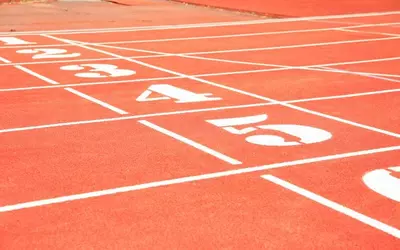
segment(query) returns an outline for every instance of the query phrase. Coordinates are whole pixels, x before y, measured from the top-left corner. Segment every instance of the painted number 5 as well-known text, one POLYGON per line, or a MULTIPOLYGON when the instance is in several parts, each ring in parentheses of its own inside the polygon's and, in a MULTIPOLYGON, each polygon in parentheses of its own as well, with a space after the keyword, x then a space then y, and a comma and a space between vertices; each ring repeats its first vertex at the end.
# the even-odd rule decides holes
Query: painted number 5
POLYGON ((363 181, 367 187, 379 194, 388 198, 395 201, 400 202, 400 166, 395 167, 391 167, 387 169, 379 169, 366 173, 363 177, 363 181), (397 173, 397 178, 396 176, 397 173))
POLYGON ((135 74, 136 72, 132 70, 122 69, 118 69, 118 67, 114 65, 106 64, 82 64, 78 65, 71 65, 63 66, 59 69, 71 71, 83 71, 85 72, 76 73, 75 76, 86 78, 99 78, 116 77, 127 76, 135 74))
POLYGON ((291 124, 277 124, 267 125, 249 126, 239 129, 234 127, 259 123, 267 120, 268 116, 263 114, 261 115, 242 117, 208 120, 206 121, 233 134, 240 135, 249 134, 260 130, 268 131, 268 134, 252 135, 246 137, 246 141, 253 144, 265 146, 295 146, 305 144, 310 144, 325 141, 331 138, 332 134, 324 130, 308 126, 291 124))

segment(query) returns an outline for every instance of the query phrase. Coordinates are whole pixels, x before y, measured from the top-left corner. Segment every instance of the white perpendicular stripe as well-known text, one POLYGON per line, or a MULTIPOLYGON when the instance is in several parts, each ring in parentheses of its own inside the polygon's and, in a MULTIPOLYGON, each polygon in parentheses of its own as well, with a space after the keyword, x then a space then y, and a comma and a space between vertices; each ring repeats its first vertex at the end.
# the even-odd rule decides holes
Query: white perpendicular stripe
POLYGON ((40 79, 50 84, 54 85, 58 85, 59 83, 42 75, 35 72, 29 69, 19 65, 15 65, 17 66, 13 66, 16 68, 40 79))
POLYGON ((262 175, 261 177, 278 185, 296 193, 325 206, 359 221, 365 224, 384 232, 397 238, 400 238, 400 230, 358 212, 344 206, 321 196, 305 189, 288 182, 272 175, 262 175))
POLYGON ((177 140, 187 144, 193 147, 213 156, 228 163, 234 165, 238 165, 243 163, 239 161, 223 154, 205 146, 187 138, 168 130, 152 123, 145 120, 140 120, 138 122, 159 132, 169 136, 177 140))
POLYGON ((90 101, 115 112, 122 115, 127 114, 129 113, 125 111, 109 104, 95 98, 85 94, 81 92, 71 88, 65 88, 65 90, 78 96, 90 101))
POLYGON ((0 57, 0 61, 4 62, 4 64, 5 62, 7 66, 8 64, 12 62, 2 57, 0 57))

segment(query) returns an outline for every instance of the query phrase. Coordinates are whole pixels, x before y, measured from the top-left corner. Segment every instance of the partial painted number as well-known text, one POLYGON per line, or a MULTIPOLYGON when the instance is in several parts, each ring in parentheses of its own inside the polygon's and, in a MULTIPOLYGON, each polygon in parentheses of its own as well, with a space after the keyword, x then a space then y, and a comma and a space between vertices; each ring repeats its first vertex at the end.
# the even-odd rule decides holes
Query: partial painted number
POLYGON ((17 53, 24 54, 34 54, 32 58, 35 59, 41 59, 56 58, 60 59, 64 58, 68 58, 77 57, 81 55, 80 53, 68 53, 68 51, 64 49, 56 49, 42 48, 38 48, 36 49, 28 49, 18 50, 17 53))
POLYGON ((269 132, 267 134, 255 135, 249 135, 245 140, 250 143, 265 146, 294 146, 322 142, 328 140, 332 137, 332 134, 324 130, 312 127, 302 125, 290 124, 277 124, 267 125, 249 126, 239 129, 234 127, 259 123, 266 121, 268 116, 264 114, 263 115, 259 115, 244 117, 231 118, 207 120, 207 122, 222 128, 230 133, 238 135, 245 135, 261 130, 269 132))
POLYGON ((0 37, 0 41, 4 43, 4 45, 26 45, 37 44, 33 42, 28 42, 18 38, 14 37, 0 37))
POLYGON ((367 187, 379 194, 395 201, 400 202, 400 178, 394 176, 394 174, 398 174, 400 177, 400 166, 395 167, 391 167, 387 169, 379 169, 369 172, 363 176, 363 181, 367 187))
POLYGON ((176 103, 185 103, 200 102, 220 100, 222 99, 218 97, 209 97, 213 95, 210 93, 201 93, 203 94, 196 93, 183 89, 167 84, 156 84, 150 86, 147 90, 142 93, 136 100, 140 102, 156 101, 161 100, 165 100, 174 99, 176 103), (154 93, 156 93, 163 96, 160 97, 149 97, 154 93))
POLYGON ((71 71, 85 71, 83 72, 77 73, 74 75, 78 77, 89 78, 99 78, 116 77, 129 76, 135 74, 136 72, 132 70, 122 69, 118 69, 118 67, 114 65, 106 64, 81 64, 79 65, 73 65, 63 66, 59 69, 71 71))

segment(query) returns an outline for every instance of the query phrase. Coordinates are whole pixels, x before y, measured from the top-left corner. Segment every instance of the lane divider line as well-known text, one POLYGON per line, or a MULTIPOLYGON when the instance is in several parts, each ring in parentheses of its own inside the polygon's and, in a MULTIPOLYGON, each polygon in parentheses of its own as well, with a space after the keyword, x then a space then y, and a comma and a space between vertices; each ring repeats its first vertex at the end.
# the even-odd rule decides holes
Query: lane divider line
POLYGON ((70 88, 65 88, 63 89, 78 96, 90 101, 115 112, 122 115, 128 114, 129 113, 112 105, 102 101, 93 97, 83 93, 77 90, 70 88))
POLYGON ((309 199, 320 204, 336 211, 359 221, 365 224, 388 234, 400 239, 400 230, 379 221, 349 208, 338 203, 330 200, 310 191, 293 184, 289 182, 272 175, 261 175, 262 178, 282 187, 296 193, 309 199))
POLYGON ((161 133, 169 136, 179 141, 189 145, 197 149, 213 156, 230 164, 235 165, 239 165, 243 163, 231 157, 230 157, 203 145, 185 137, 166 129, 159 126, 155 124, 145 120, 140 120, 138 122, 161 133))
MULTIPOLYGON (((67 87, 69 88, 65 88, 63 89, 78 96, 103 107, 122 115, 128 114, 129 113, 125 111, 105 102, 90 96, 72 88, 67 87)), ((15 65, 12 67, 14 67, 26 73, 42 80, 50 84, 55 85, 60 85, 60 83, 44 76, 29 69, 20 65, 15 65)), ((0 61, 2 61, 6 63, 10 63, 12 62, 2 57, 0 57, 0 61)))

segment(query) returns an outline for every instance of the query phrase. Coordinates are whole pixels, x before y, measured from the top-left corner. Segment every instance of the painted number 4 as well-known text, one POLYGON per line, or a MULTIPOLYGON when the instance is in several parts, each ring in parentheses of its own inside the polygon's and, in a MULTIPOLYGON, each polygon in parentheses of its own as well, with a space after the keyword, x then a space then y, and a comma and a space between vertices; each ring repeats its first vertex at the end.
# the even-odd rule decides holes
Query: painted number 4
POLYGON ((268 116, 264 114, 263 115, 259 115, 243 117, 219 119, 208 120, 206 121, 233 134, 240 135, 247 135, 261 130, 269 133, 265 134, 249 135, 245 140, 250 143, 265 146, 293 146, 316 143, 328 140, 332 137, 332 134, 324 130, 308 126, 291 124, 283 124, 261 125, 255 126, 253 125, 267 120, 268 116), (236 128, 239 126, 249 125, 251 124, 254 126, 248 126, 241 129, 236 128))
POLYGON ((152 101, 165 100, 174 99, 176 103, 185 103, 200 102, 209 101, 222 100, 218 97, 209 97, 213 94, 209 93, 201 93, 203 94, 196 93, 183 89, 167 84, 156 84, 152 85, 145 91, 136 99, 139 102, 145 102, 152 101), (154 93, 161 95, 160 97, 149 97, 154 93))

